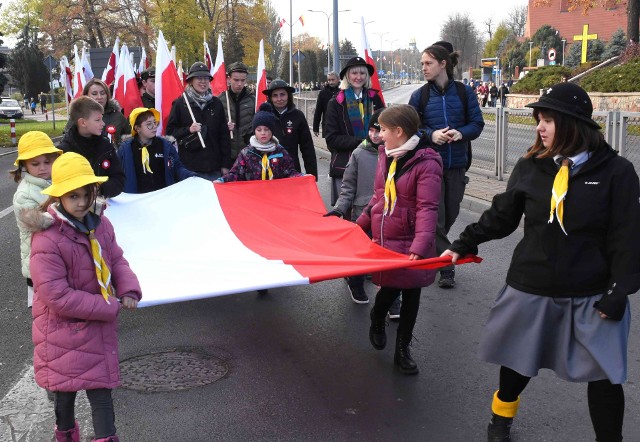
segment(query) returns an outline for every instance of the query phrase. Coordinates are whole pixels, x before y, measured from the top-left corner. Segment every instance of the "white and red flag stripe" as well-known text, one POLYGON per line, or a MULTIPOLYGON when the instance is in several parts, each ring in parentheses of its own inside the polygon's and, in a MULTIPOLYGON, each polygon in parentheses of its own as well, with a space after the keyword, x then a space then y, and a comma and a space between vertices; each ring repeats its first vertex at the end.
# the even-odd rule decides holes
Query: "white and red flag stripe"
POLYGON ((121 50, 116 76, 114 90, 114 97, 122 107, 124 116, 128 118, 133 109, 143 106, 130 55, 127 45, 123 44, 121 50))
POLYGON ((77 45, 74 45, 74 64, 73 87, 73 97, 76 98, 81 96, 84 87, 86 83, 83 71, 82 64, 82 60, 78 54, 77 45))
POLYGON ((261 92, 267 89, 266 80, 267 82, 266 76, 267 76, 265 64, 264 51, 264 44, 261 38, 259 45, 259 52, 257 68, 256 94, 255 111, 257 112, 261 104, 267 101, 266 96, 261 92))
POLYGON ((361 17, 361 42, 359 50, 359 54, 368 64, 372 65, 374 69, 374 73, 371 77, 371 81, 372 89, 376 89, 384 105, 385 103, 383 94, 378 75, 378 69, 372 55, 371 49, 366 34, 364 17, 361 17))
MULTIPOLYGON (((404 267, 436 268, 450 264, 450 258, 435 258, 417 261, 374 244, 356 224, 334 217, 324 217, 325 207, 312 175, 298 178, 218 184, 199 178, 191 178, 161 190, 144 194, 122 194, 112 200, 106 214, 114 226, 120 246, 141 284, 143 295, 140 307, 246 292, 253 290, 312 283, 330 279, 404 267)), ((464 262, 480 262, 479 258, 468 258, 464 262)))
POLYGON ((73 99, 73 74, 70 67, 68 60, 66 56, 62 56, 60 60, 60 71, 61 73, 60 80, 63 84, 65 89, 65 100, 67 108, 73 99))
POLYGON ((212 79, 211 83, 211 87, 213 95, 217 96, 221 94, 227 90, 227 86, 226 71, 223 53, 222 42, 222 38, 219 34, 215 63, 211 70, 212 79))
POLYGON ((115 79, 115 74, 117 66, 119 55, 119 37, 117 37, 114 44, 107 66, 103 72, 102 79, 107 85, 111 85, 115 79))
POLYGON ((166 132, 166 127, 173 101, 182 94, 184 88, 181 80, 178 75, 177 67, 170 54, 166 40, 164 38, 162 31, 159 31, 157 44, 155 68, 156 72, 155 82, 156 98, 155 103, 156 109, 160 112, 161 117, 157 132, 160 136, 166 132))

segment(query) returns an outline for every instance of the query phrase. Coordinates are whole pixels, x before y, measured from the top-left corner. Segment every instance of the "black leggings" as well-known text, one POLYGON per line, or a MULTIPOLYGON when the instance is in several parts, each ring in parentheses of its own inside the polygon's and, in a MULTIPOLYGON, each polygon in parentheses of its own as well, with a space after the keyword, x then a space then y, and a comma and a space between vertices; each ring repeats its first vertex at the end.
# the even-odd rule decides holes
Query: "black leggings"
POLYGON ((378 319, 382 320, 386 315, 389 309, 398 296, 402 293, 402 302, 400 314, 400 319, 398 327, 398 333, 407 336, 411 336, 416 321, 419 308, 421 288, 402 289, 387 287, 381 287, 376 296, 374 307, 374 313, 378 319))
MULTIPOLYGON (((111 393, 111 389, 96 389, 85 391, 92 410, 92 418, 95 438, 105 438, 116 434, 115 417, 111 393)), ((60 432, 74 428, 75 422, 75 401, 77 392, 54 392, 54 407, 56 419, 56 424, 60 432)))
MULTIPOLYGON (((622 431, 625 405, 624 392, 621 384, 613 384, 607 379, 596 381, 588 382, 588 405, 590 415, 596 436, 597 442, 617 442, 622 440, 622 431)), ((522 375, 509 368, 502 366, 500 370, 500 385, 497 397, 504 402, 515 402, 529 382, 530 378, 522 375)))

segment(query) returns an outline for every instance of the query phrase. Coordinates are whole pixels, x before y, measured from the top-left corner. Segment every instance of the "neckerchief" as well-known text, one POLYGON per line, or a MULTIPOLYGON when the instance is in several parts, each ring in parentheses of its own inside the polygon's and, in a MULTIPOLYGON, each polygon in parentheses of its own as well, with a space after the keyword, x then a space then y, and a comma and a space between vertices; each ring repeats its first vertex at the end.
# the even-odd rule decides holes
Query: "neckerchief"
POLYGON ((554 217, 554 212, 562 230, 567 235, 563 222, 564 202, 568 189, 570 161, 567 157, 561 160, 561 166, 554 179, 552 191, 551 201, 550 218, 548 222, 552 224, 554 217))
POLYGON ((102 256, 101 246, 95 236, 95 230, 91 230, 88 234, 91 246, 92 255, 94 263, 96 274, 100 288, 101 293, 106 302, 110 305, 109 296, 113 296, 113 292, 111 282, 111 274, 107 265, 102 256))
POLYGON ((356 99, 354 91, 350 88, 343 91, 344 93, 347 107, 347 111, 349 118, 355 137, 363 139, 367 137, 370 117, 369 111, 370 101, 365 89, 362 90, 362 96, 361 100, 356 99))
POLYGON ((390 150, 385 147, 385 152, 388 157, 392 157, 393 160, 390 166, 385 184, 384 197, 385 199, 384 210, 383 214, 391 216, 394 211, 397 199, 397 195, 395 183, 395 176, 398 159, 402 158, 408 152, 413 150, 418 144, 420 137, 416 135, 414 135, 401 146, 390 150))
POLYGON ((147 172, 152 173, 153 173, 150 167, 150 158, 148 149, 148 145, 143 145, 141 149, 142 165, 143 172, 146 174, 147 172))

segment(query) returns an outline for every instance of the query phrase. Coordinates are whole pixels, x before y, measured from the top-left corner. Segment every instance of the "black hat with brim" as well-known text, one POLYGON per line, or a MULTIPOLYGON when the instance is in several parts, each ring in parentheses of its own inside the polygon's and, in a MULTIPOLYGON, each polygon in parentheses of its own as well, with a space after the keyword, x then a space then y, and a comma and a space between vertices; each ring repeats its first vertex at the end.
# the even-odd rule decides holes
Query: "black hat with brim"
POLYGON ((155 67, 151 67, 145 70, 141 73, 141 79, 146 81, 147 80, 150 78, 155 78, 155 67))
POLYGON ((600 129, 600 125, 592 119, 593 107, 591 100, 586 91, 579 86, 572 83, 565 82, 557 84, 547 89, 538 101, 526 105, 526 107, 537 109, 550 109, 571 116, 587 123, 594 128, 600 129))
POLYGON ((271 81, 268 88, 261 92, 268 97, 270 97, 273 91, 277 89, 284 89, 291 95, 295 93, 295 89, 287 84, 284 80, 280 79, 276 79, 271 81))
POLYGON ((187 80, 189 80, 195 77, 207 77, 212 80, 211 74, 207 65, 202 62, 195 62, 190 68, 188 73, 187 80))
POLYGON ((345 66, 340 72, 340 79, 343 79, 349 69, 353 67, 360 66, 366 67, 370 77, 374 72, 374 67, 366 62, 363 58, 359 57, 354 57, 349 60, 345 66))

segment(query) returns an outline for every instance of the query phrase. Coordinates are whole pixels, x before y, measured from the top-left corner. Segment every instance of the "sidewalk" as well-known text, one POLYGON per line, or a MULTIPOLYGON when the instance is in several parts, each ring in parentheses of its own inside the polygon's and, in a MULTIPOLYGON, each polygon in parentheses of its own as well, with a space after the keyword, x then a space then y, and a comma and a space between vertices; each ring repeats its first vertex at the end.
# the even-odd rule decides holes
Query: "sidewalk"
MULTIPOLYGON (((461 208, 480 214, 490 207, 493 196, 506 190, 507 180, 499 181, 495 178, 476 173, 471 169, 466 174, 469 178, 469 182, 466 187, 465 195, 461 204, 461 208)), ((326 143, 324 138, 314 136, 313 138, 316 149, 327 151, 326 143)))

